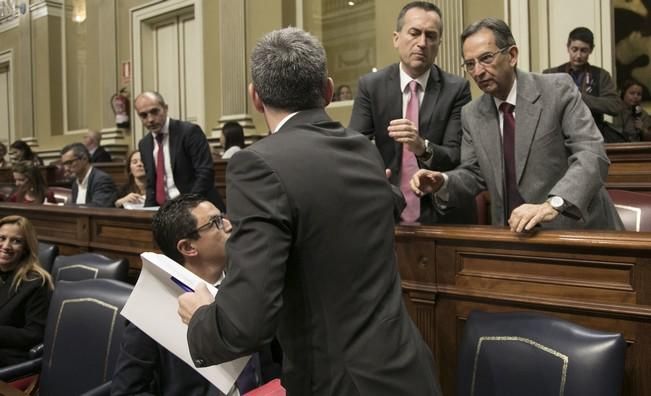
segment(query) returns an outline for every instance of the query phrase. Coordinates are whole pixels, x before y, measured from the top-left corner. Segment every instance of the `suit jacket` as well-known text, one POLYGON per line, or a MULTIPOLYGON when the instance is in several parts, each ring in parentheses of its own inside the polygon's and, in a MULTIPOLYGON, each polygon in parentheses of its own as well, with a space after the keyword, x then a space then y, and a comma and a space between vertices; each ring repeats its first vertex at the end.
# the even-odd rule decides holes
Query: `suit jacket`
POLYGON ((42 284, 42 278, 38 277, 31 280, 22 282, 17 291, 11 285, 14 276, 12 273, 3 283, 0 279, 0 366, 12 365, 28 359, 28 350, 43 341, 44 332, 51 293, 47 284, 42 284))
POLYGON ((202 366, 220 363, 248 353, 271 341, 276 333, 284 354, 282 383, 289 395, 440 395, 434 373, 432 356, 404 306, 394 248, 393 191, 385 175, 382 159, 367 138, 330 120, 323 108, 299 112, 282 126, 278 132, 235 154, 229 161, 227 170, 229 214, 233 229, 227 244, 227 273, 215 302, 196 311, 188 327, 189 348, 196 365, 202 366))
POLYGON ((112 160, 110 153, 108 153, 102 146, 98 146, 91 156, 90 161, 91 163, 102 162, 111 162, 112 160))
MULTIPOLYGON (((225 206, 215 187, 214 170, 212 158, 209 145, 205 135, 198 125, 178 120, 170 119, 169 126, 169 145, 172 169, 175 184, 181 194, 188 193, 196 193, 204 197, 221 210, 225 212, 225 206)), ((149 133, 139 141, 139 149, 147 177, 147 189, 145 206, 157 206, 155 197, 156 179, 156 168, 153 156, 154 140, 153 133, 149 133)))
MULTIPOLYGON (((111 395, 116 396, 126 395, 191 396, 223 396, 221 392, 193 368, 170 352, 140 330, 134 324, 128 323, 123 335, 120 354, 118 358, 111 386, 111 395)), ((236 384, 242 394, 259 385, 259 367, 254 366, 257 361, 255 355, 237 379, 236 384)))
MULTIPOLYGON (((438 66, 433 65, 428 79, 419 113, 419 134, 433 144, 433 156, 430 165, 420 162, 419 167, 441 171, 451 170, 459 164, 460 158, 461 124, 460 120, 461 108, 471 100, 469 85, 466 80, 443 71, 438 66)), ((403 118, 402 92, 400 88, 400 65, 396 63, 376 72, 361 77, 358 83, 358 93, 355 99, 349 127, 375 139, 375 143, 382 156, 385 167, 391 169, 391 182, 399 187, 402 156, 402 145, 389 136, 387 129, 391 120, 403 118)), ((442 223, 474 223, 474 201, 470 200, 466 209, 441 216, 434 208, 430 199, 421 199, 421 213, 420 222, 425 224, 442 223)))
MULTIPOLYGON (((113 207, 114 203, 117 198, 117 189, 110 175, 98 169, 93 167, 88 180, 88 186, 86 194, 86 206, 105 207, 113 207)), ((79 187, 76 178, 72 186, 72 198, 69 204, 73 206, 76 202, 79 187)))
MULTIPOLYGON (((604 186, 609 164, 603 145, 603 139, 589 111, 571 78, 565 74, 540 75, 517 70, 517 95, 515 113, 515 149, 516 175, 520 194, 527 203, 541 204, 550 196, 557 195, 574 205, 572 213, 581 218, 577 220, 560 214, 554 221, 540 225, 547 228, 578 228, 623 229, 622 224, 604 186)), ((448 173, 449 180, 447 185, 451 204, 467 195, 474 196, 478 191, 488 188, 491 198, 491 212, 493 224, 505 224, 506 218, 503 191, 503 156, 498 112, 492 96, 484 94, 462 110, 463 139, 461 151, 462 157, 460 167, 448 173)))

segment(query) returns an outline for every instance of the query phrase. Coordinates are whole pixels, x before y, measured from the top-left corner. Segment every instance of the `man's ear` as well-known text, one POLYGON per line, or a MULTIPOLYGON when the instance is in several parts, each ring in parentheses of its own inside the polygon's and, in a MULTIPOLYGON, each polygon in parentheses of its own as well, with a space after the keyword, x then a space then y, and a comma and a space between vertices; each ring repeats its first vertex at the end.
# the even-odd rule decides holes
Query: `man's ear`
POLYGON ((325 103, 324 107, 328 105, 329 105, 332 100, 334 92, 334 82, 332 78, 328 77, 326 84, 324 95, 325 103))
POLYGON ((264 113, 264 107, 263 103, 261 99, 255 90, 255 89, 252 83, 249 83, 248 88, 249 95, 254 106, 257 111, 261 113, 264 113))
POLYGON ((191 257, 196 256, 198 253, 195 247, 190 239, 185 238, 178 241, 176 246, 177 250, 181 253, 182 256, 187 257, 185 256, 191 257))

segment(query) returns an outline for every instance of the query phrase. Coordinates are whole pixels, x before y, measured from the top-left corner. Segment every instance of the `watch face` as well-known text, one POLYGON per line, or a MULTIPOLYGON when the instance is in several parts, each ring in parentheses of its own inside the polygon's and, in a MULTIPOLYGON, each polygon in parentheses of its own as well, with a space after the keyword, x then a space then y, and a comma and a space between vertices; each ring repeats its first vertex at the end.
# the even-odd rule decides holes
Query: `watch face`
POLYGON ((560 208, 564 205, 564 201, 561 197, 557 196, 555 196, 551 198, 550 203, 553 208, 560 208))

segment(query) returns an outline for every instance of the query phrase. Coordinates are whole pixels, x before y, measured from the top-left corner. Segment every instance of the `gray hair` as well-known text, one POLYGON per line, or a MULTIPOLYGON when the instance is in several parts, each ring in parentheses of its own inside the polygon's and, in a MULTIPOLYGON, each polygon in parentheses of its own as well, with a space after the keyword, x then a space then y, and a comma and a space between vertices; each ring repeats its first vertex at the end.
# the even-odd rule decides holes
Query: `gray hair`
POLYGON ((483 29, 487 29, 492 31, 494 35, 497 47, 501 49, 502 48, 508 47, 516 44, 515 40, 509 27, 504 21, 496 18, 489 17, 473 23, 464 29, 461 35, 461 40, 462 52, 463 54, 463 44, 467 38, 483 29))
POLYGON ((265 105, 273 108, 292 112, 325 106, 325 93, 328 78, 326 54, 323 47, 317 38, 300 29, 290 27, 274 31, 267 34, 258 42, 251 55, 251 66, 252 80, 255 90, 265 105))

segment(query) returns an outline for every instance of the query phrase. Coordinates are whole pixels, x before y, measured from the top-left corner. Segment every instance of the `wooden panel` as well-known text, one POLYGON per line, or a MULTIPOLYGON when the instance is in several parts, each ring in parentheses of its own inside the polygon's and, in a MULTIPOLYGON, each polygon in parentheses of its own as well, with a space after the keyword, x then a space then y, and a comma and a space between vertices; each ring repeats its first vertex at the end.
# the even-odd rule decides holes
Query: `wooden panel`
POLYGON ((643 142, 627 143, 606 144, 606 150, 611 163, 607 180, 607 188, 631 190, 636 191, 651 191, 651 143, 643 142))
POLYGON ((396 230, 398 264, 403 282, 403 289, 409 313, 435 355, 444 394, 455 394, 456 357, 464 323, 470 311, 477 309, 488 311, 535 311, 559 317, 594 329, 622 333, 629 344, 627 351, 624 395, 651 394, 651 378, 647 375, 651 362, 651 242, 651 233, 544 231, 525 236, 516 235, 505 228, 480 226, 403 227, 396 230), (436 268, 424 270, 423 257, 436 268))

